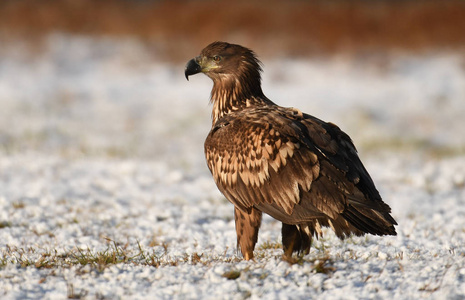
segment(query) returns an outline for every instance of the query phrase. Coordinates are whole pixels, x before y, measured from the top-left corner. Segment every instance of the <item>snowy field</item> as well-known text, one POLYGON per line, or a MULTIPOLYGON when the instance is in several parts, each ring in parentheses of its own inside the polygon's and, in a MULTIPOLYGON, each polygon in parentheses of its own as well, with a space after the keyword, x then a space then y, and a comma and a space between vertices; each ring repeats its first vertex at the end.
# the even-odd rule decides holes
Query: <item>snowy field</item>
MULTIPOLYGON (((233 208, 217 190, 204 161, 203 143, 211 124, 208 102, 211 83, 205 76, 194 76, 188 83, 183 76, 184 64, 163 62, 136 41, 53 35, 33 51, 18 41, 0 49, 0 299, 11 299, 253 299, 464 299, 465 292, 465 56, 452 52, 435 53, 316 57, 312 59, 264 58, 264 94, 280 105, 297 107, 306 112, 337 124, 352 137, 370 174, 399 224, 396 237, 367 236, 339 241, 329 229, 323 238, 314 242, 310 254, 290 264, 281 259, 280 224, 267 217, 262 224, 254 262, 242 261, 236 250, 233 208)), ((202 49, 192 49, 193 58, 202 49)))

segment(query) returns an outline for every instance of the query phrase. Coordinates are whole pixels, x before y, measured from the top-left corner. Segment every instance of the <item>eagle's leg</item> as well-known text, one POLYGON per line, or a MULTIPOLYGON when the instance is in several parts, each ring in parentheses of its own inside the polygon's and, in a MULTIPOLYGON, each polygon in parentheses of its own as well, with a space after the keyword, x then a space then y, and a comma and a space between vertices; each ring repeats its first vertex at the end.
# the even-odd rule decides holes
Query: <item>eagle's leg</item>
POLYGON ((298 225, 299 230, 301 238, 301 245, 299 253, 305 255, 309 253, 310 251, 311 246, 312 242, 312 230, 310 229, 311 223, 307 224, 304 224, 298 225))
POLYGON ((258 233, 261 222, 262 216, 262 212, 252 207, 249 213, 242 211, 235 206, 235 221, 237 237, 237 243, 242 253, 243 257, 247 260, 253 259, 253 254, 254 248, 258 238, 258 233))
POLYGON ((286 257, 291 257, 293 252, 299 251, 301 246, 301 242, 300 233, 296 225, 291 225, 283 223, 282 224, 282 241, 284 253, 285 258, 286 257))
POLYGON ((308 254, 310 250, 311 245, 312 237, 309 230, 307 225, 293 225, 282 223, 282 241, 284 253, 284 257, 291 257, 293 252, 296 252, 304 254, 308 254))

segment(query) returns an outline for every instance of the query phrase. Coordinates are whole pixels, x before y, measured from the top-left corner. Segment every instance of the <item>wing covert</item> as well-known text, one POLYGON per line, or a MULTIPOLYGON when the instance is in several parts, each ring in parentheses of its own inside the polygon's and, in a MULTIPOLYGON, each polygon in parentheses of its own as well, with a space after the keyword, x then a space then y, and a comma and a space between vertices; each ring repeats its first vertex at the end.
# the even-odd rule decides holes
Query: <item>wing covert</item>
POLYGON ((286 213, 291 214, 295 205, 300 202, 303 192, 308 192, 313 181, 320 175, 320 165, 317 155, 301 144, 299 133, 294 126, 292 121, 281 114, 272 114, 257 110, 246 114, 240 113, 234 116, 224 118, 215 124, 205 143, 205 150, 207 163, 220 190, 227 198, 237 206, 245 210, 250 207, 262 203, 275 203, 283 209, 286 213))
POLYGON ((218 187, 228 200, 245 212, 255 205, 275 218, 295 223, 304 222, 323 215, 335 220, 344 212, 348 214, 355 209, 370 214, 371 209, 379 210, 387 219, 391 208, 383 202, 371 179, 359 158, 350 138, 335 125, 325 122, 294 109, 280 107, 272 109, 266 107, 251 109, 229 114, 216 123, 205 142, 205 150, 208 166, 212 173, 218 187))

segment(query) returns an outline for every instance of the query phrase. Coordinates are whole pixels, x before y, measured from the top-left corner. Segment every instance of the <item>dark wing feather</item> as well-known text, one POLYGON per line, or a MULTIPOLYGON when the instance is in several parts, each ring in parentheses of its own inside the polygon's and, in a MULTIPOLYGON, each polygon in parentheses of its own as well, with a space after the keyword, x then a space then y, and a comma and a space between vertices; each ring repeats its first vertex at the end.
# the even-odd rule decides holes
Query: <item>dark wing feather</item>
POLYGON ((383 202, 370 177, 360 161, 350 138, 336 126, 300 112, 295 109, 288 109, 276 106, 247 109, 227 115, 215 124, 205 143, 205 150, 208 166, 212 173, 218 187, 225 197, 241 210, 248 211, 252 207, 256 207, 284 223, 293 224, 316 222, 323 226, 331 226, 339 236, 352 232, 359 234, 366 232, 377 234, 396 233, 392 224, 396 224, 389 214, 391 208, 383 202))
MULTIPOLYGON (((341 214, 345 219, 350 220, 352 224, 363 231, 378 235, 387 234, 396 234, 395 228, 392 226, 397 224, 390 214, 391 210, 388 204, 384 203, 369 174, 360 160, 358 156, 357 151, 352 141, 348 135, 339 129, 339 127, 331 123, 327 123, 309 115, 304 115, 304 119, 302 123, 307 127, 310 135, 314 132, 321 132, 321 128, 326 131, 326 135, 336 142, 337 147, 321 145, 317 147, 327 159, 339 172, 334 172, 329 177, 336 178, 337 174, 345 176, 346 180, 353 184, 356 188, 347 194, 347 209, 341 214)), ((345 181, 340 178, 336 182, 341 183, 345 181)))

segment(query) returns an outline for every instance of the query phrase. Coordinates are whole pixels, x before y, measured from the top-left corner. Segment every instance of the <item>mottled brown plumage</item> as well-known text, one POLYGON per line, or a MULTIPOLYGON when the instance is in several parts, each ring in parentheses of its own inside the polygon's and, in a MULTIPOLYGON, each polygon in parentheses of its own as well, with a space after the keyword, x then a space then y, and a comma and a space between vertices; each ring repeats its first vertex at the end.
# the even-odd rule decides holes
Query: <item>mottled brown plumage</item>
POLYGON ((282 222, 282 238, 285 255, 290 255, 294 252, 308 253, 311 245, 312 236, 320 236, 322 226, 332 227, 338 237, 343 238, 351 234, 360 235, 367 233, 378 235, 395 235, 396 222, 390 214, 390 207, 383 202, 371 178, 361 162, 350 137, 333 124, 303 113, 297 109, 277 106, 264 95, 261 88, 260 63, 252 51, 242 46, 220 42, 214 42, 203 49, 200 55, 188 62, 185 72, 186 77, 201 72, 210 77, 214 83, 211 95, 213 105, 212 128, 205 142, 205 153, 208 166, 219 189, 228 200, 234 204, 238 245, 245 259, 252 259, 263 211, 282 222))

